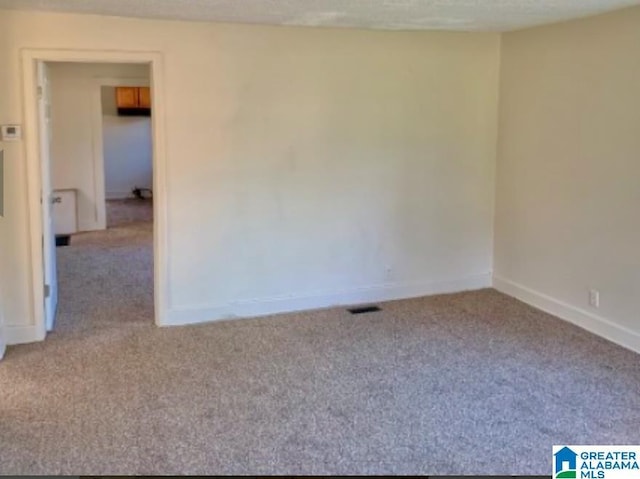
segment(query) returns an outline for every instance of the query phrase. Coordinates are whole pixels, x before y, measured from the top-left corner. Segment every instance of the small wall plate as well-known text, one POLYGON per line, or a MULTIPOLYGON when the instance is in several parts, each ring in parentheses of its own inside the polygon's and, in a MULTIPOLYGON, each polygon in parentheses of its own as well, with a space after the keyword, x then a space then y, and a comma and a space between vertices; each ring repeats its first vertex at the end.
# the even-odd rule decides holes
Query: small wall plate
POLYGON ((0 136, 2 141, 19 141, 22 137, 22 130, 20 125, 0 125, 0 136))

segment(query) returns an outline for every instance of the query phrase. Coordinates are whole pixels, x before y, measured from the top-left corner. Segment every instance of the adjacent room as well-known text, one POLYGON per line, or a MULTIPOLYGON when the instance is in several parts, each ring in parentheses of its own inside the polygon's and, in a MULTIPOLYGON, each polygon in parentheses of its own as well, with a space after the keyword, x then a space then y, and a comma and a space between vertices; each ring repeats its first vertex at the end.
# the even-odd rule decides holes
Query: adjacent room
POLYGON ((57 334, 94 330, 107 324, 123 325, 140 319, 152 323, 153 291, 153 211, 152 196, 153 178, 149 65, 141 64, 49 62, 46 67, 47 102, 52 196, 52 221, 56 239, 55 272, 57 282, 56 313, 48 330, 57 334), (110 290, 117 301, 108 299, 110 290), (95 314, 96 305, 100 305, 100 314, 95 314))
POLYGON ((576 474, 571 462, 553 458, 552 447, 585 444, 640 444, 640 134, 640 0, 387 2, 323 1, 272 2, 220 0, 169 2, 0 0, 0 86, 0 251, 0 474, 137 475, 390 475, 521 475, 576 474))

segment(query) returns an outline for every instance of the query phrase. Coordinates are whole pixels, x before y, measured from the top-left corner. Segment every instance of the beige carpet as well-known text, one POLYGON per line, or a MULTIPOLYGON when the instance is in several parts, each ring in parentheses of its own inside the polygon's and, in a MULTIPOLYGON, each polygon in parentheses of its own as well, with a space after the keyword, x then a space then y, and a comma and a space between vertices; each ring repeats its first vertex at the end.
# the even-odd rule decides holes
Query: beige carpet
POLYGON ((147 224, 125 224, 103 234, 73 238, 72 246, 59 248, 60 308, 57 329, 44 343, 10 347, 0 366, 0 474, 550 474, 552 444, 640 444, 640 367, 639 356, 491 290, 384 303, 382 312, 352 317, 343 308, 179 328, 156 328, 152 322, 150 229, 147 224))
POLYGON ((147 199, 127 198, 128 199, 110 200, 106 200, 107 227, 110 228, 120 226, 131 223, 150 222, 153 220, 153 203, 151 199, 147 199))

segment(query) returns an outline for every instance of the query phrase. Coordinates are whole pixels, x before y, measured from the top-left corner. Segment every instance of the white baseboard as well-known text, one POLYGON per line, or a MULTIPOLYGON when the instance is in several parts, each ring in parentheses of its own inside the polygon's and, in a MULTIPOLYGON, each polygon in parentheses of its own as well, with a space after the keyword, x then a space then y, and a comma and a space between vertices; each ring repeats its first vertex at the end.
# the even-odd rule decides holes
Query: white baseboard
POLYGON ((44 340, 44 336, 38 327, 32 325, 26 326, 12 326, 8 325, 4 327, 5 340, 7 345, 12 345, 36 342, 44 340))
POLYGON ((3 313, 1 307, 0 309, 0 360, 3 358, 6 350, 6 335, 4 323, 3 313))
POLYGON ((635 352, 640 353, 640 333, 631 330, 590 312, 556 299, 527 287, 506 279, 494 275, 493 280, 493 286, 496 290, 520 300, 536 308, 562 319, 635 352))
POLYGON ((105 194, 105 199, 108 200, 117 200, 122 199, 133 198, 131 191, 119 191, 121 192, 113 191, 107 191, 105 194))
POLYGON ((233 319, 256 317, 274 314, 341 306, 402 299, 485 288, 491 286, 491 273, 470 276, 457 280, 437 282, 414 282, 385 284, 339 292, 321 292, 314 294, 302 295, 280 296, 236 301, 223 305, 204 305, 170 308, 166 315, 164 326, 174 326, 233 319))

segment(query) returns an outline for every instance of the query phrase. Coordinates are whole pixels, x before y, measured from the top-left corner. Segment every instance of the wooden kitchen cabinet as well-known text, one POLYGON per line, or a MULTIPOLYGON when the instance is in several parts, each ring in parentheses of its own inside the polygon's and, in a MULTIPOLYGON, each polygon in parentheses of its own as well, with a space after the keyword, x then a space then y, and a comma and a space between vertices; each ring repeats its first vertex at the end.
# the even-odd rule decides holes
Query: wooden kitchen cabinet
POLYGON ((116 87, 116 104, 119 115, 132 116, 149 116, 151 112, 151 93, 149 87, 116 87))
POLYGON ((116 103, 118 108, 135 108, 139 106, 139 102, 138 87, 116 87, 116 103))
POLYGON ((151 102, 150 87, 138 87, 138 106, 142 108, 151 108, 151 102))

